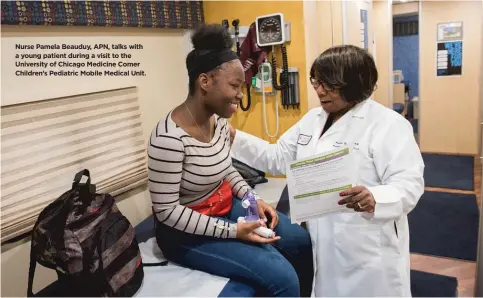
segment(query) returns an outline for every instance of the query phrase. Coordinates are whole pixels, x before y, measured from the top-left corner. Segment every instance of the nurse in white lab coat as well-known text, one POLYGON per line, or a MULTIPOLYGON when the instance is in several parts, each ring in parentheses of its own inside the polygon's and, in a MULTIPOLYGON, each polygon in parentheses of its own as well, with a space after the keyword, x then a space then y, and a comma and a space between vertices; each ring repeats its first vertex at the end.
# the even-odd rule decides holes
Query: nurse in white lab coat
POLYGON ((420 151, 415 141, 411 124, 400 115, 370 99, 377 80, 377 70, 372 57, 364 50, 354 46, 345 45, 331 48, 320 55, 313 64, 310 74, 312 83, 321 103, 321 107, 311 110, 296 124, 280 137, 275 145, 241 131, 232 131, 232 152, 234 157, 256 168, 274 174, 284 174, 288 162, 345 146, 351 149, 354 159, 354 169, 357 173, 357 186, 341 194, 340 204, 344 204, 356 212, 332 214, 307 222, 313 245, 315 270, 314 296, 411 296, 410 277, 409 232, 407 214, 414 208, 424 191, 423 169, 424 165, 420 151))

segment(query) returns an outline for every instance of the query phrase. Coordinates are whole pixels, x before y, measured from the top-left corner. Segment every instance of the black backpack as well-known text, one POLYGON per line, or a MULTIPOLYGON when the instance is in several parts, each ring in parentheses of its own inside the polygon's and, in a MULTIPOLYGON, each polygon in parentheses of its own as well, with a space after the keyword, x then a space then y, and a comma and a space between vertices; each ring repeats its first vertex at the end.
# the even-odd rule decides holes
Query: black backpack
POLYGON ((95 185, 91 184, 89 170, 84 170, 75 175, 72 188, 46 207, 40 214, 34 227, 32 233, 28 287, 28 296, 33 296, 32 287, 36 263, 55 270, 65 292, 57 294, 61 296, 82 296, 86 297, 101 296, 133 296, 141 286, 144 276, 143 265, 139 248, 134 229, 128 220, 119 210, 112 196, 108 194, 96 194, 95 185), (88 177, 87 183, 79 183, 84 175, 88 177))
POLYGON ((268 181, 265 177, 265 173, 250 166, 234 158, 232 158, 232 163, 233 167, 237 170, 242 177, 247 183, 251 188, 255 188, 256 185, 268 182, 268 181))

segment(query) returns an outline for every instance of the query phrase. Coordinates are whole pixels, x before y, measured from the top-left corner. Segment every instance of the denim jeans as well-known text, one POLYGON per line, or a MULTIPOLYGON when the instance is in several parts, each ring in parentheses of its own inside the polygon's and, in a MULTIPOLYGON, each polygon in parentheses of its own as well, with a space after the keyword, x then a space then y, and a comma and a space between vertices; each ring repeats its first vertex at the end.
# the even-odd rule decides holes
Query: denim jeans
MULTIPOLYGON (((261 244, 241 241, 237 239, 216 239, 211 237, 188 234, 158 223, 156 234, 157 242, 165 257, 174 262, 193 269, 243 282, 253 287, 263 296, 300 297, 308 297, 311 293, 313 277, 313 262, 311 242, 308 232, 302 227, 296 224, 291 224, 290 219, 285 215, 278 212, 279 220, 274 232, 282 238, 273 244, 261 244)), ((236 222, 237 218, 244 215, 245 211, 239 199, 234 198, 232 211, 221 219, 236 222)))

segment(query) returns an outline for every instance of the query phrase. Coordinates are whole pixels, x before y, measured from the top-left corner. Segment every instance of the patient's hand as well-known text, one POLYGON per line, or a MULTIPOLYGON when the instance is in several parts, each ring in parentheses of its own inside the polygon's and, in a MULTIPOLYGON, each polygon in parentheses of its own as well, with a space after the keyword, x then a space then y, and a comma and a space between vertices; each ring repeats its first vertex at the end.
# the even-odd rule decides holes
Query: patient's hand
POLYGON ((237 233, 236 238, 245 241, 261 243, 273 243, 281 239, 281 237, 280 236, 276 236, 271 238, 265 238, 259 235, 254 232, 255 229, 262 226, 262 224, 259 220, 254 222, 249 222, 245 223, 241 222, 237 223, 237 233))
POLYGON ((232 144, 235 138, 236 133, 236 129, 233 128, 229 122, 228 125, 230 133, 230 144, 232 144))

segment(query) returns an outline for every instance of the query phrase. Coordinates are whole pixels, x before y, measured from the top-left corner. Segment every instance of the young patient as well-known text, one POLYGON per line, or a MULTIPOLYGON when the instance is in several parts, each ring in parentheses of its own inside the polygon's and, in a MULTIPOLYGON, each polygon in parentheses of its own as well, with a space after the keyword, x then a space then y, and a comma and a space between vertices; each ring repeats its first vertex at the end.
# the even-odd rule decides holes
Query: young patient
POLYGON ((240 200, 250 188, 231 164, 229 127, 227 121, 235 112, 243 96, 241 89, 245 79, 243 68, 237 56, 232 50, 233 42, 228 32, 220 25, 202 25, 193 33, 192 40, 194 48, 187 57, 186 62, 189 78, 189 93, 184 103, 178 106, 161 119, 152 132, 148 145, 149 167, 149 187, 157 223, 156 240, 166 258, 184 266, 241 281, 261 291, 262 295, 292 297, 311 296, 313 275, 312 248, 308 232, 298 225, 290 223, 289 218, 279 213, 257 196, 260 215, 266 220, 267 226, 275 231, 277 237, 266 239, 252 232, 260 223, 237 223, 237 218, 245 214, 240 200))

